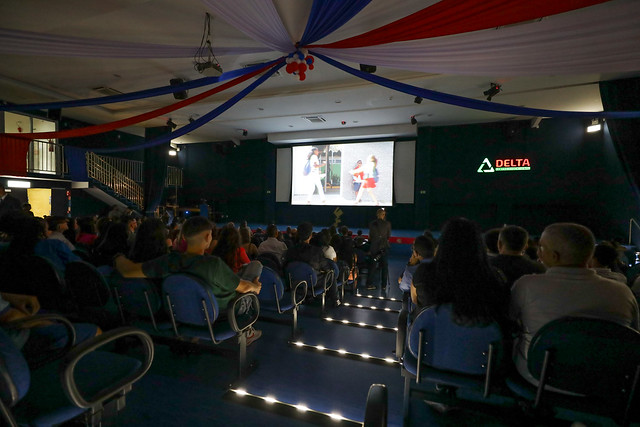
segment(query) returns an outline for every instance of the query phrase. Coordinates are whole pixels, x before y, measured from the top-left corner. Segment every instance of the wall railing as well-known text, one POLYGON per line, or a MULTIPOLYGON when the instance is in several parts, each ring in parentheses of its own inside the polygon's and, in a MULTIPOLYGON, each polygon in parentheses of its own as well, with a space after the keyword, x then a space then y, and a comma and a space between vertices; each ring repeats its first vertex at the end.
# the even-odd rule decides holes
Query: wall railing
POLYGON ((29 145, 29 149, 27 153, 27 172, 30 173, 53 175, 60 177, 64 176, 68 172, 66 163, 64 157, 64 146, 51 141, 39 140, 32 140, 29 145))

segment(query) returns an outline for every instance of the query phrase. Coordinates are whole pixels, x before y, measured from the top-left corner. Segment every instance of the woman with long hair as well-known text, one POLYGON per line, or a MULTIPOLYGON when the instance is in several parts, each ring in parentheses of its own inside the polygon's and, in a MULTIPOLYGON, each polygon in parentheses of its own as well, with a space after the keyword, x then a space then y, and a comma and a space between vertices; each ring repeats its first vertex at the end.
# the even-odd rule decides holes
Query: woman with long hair
POLYGON ((433 262, 420 265, 414 274, 411 289, 412 300, 416 306, 415 314, 422 308, 434 305, 451 304, 456 322, 463 324, 485 324, 495 321, 504 326, 508 324, 507 317, 509 296, 502 279, 493 267, 489 264, 480 228, 474 221, 459 216, 451 219, 445 224, 433 262))
POLYGON ((232 223, 223 227, 218 235, 218 242, 213 250, 212 255, 219 257, 231 268, 233 272, 239 275, 241 279, 248 280, 252 280, 256 277, 260 276, 262 269, 262 264, 257 261, 250 261, 244 249, 240 244, 240 237, 238 231, 232 223))
POLYGON ((167 254, 169 250, 171 242, 168 238, 168 230, 160 218, 151 218, 145 220, 137 229, 133 246, 128 257, 135 262, 144 262, 158 257, 167 254))
POLYGON ((258 248, 251 240, 250 228, 241 226, 239 231, 241 246, 245 251, 249 259, 255 259, 258 254, 258 248))

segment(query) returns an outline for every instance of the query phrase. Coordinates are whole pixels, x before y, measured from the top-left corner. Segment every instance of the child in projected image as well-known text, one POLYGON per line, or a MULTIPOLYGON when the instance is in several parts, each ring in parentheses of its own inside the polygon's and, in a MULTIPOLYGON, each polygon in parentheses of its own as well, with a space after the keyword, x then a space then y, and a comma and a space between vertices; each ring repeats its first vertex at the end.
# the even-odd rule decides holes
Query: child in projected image
POLYGON ((375 175, 376 175, 377 159, 374 155, 370 155, 367 159, 367 163, 350 171, 350 172, 354 177, 358 174, 363 173, 364 178, 356 197, 354 204, 358 204, 362 197, 365 188, 376 205, 379 205, 379 203, 372 190, 372 189, 376 188, 375 175))
POLYGON ((356 194, 357 194, 361 187, 364 180, 364 173, 361 169, 362 163, 362 161, 358 159, 353 170, 356 170, 360 168, 360 172, 358 172, 352 175, 353 179, 353 189, 356 194))
POLYGON ((310 170, 308 176, 310 182, 309 187, 309 191, 307 195, 307 203, 311 203, 311 198, 317 188, 317 190, 322 202, 325 203, 325 195, 322 186, 321 180, 323 176, 321 174, 321 168, 324 166, 319 159, 318 155, 319 151, 317 147, 312 147, 308 155, 307 154, 307 159, 310 165, 310 170))

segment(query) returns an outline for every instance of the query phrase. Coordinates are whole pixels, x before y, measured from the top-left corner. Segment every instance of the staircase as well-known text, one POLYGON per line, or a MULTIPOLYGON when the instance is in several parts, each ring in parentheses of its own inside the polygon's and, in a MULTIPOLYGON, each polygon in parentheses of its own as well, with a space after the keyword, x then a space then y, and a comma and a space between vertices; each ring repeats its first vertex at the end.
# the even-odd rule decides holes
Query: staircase
POLYGON ((142 186, 130 178, 115 167, 111 165, 107 158, 87 151, 86 156, 87 173, 91 184, 116 200, 130 208, 139 211, 143 210, 144 202, 143 190, 142 186))

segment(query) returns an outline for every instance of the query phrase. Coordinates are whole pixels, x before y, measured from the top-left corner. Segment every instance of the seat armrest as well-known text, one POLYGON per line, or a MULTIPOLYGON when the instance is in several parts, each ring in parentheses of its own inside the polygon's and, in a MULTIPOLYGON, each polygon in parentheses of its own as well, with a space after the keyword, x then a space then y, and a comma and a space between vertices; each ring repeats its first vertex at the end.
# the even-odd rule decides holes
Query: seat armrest
POLYGON ((237 333, 244 331, 255 323, 259 317, 260 309, 260 304, 257 294, 250 292, 240 294, 230 301, 227 307, 228 320, 233 331, 237 333), (251 308, 250 311, 246 311, 249 307, 251 308))
POLYGON ((396 356, 398 360, 402 360, 403 355, 405 347, 407 331, 407 321, 409 314, 408 310, 402 309, 398 316, 397 330, 396 339, 396 356))
POLYGON ((306 281, 300 281, 292 288, 291 293, 292 303, 296 306, 300 305, 305 299, 307 295, 308 290, 306 281))
POLYGON ((89 408, 118 394, 123 389, 140 379, 150 368, 154 355, 154 346, 151 337, 145 332, 139 329, 131 327, 124 327, 111 330, 80 344, 71 350, 64 358, 59 368, 62 386, 66 396, 74 405, 84 408, 89 408), (90 401, 85 399, 79 391, 74 378, 74 371, 77 365, 85 356, 110 343, 125 337, 137 338, 142 345, 144 352, 144 359, 138 369, 109 386, 103 389, 90 401))
POLYGON ((366 402, 365 416, 364 419, 364 427, 387 427, 388 409, 388 393, 386 385, 382 384, 372 384, 369 390, 366 402))

